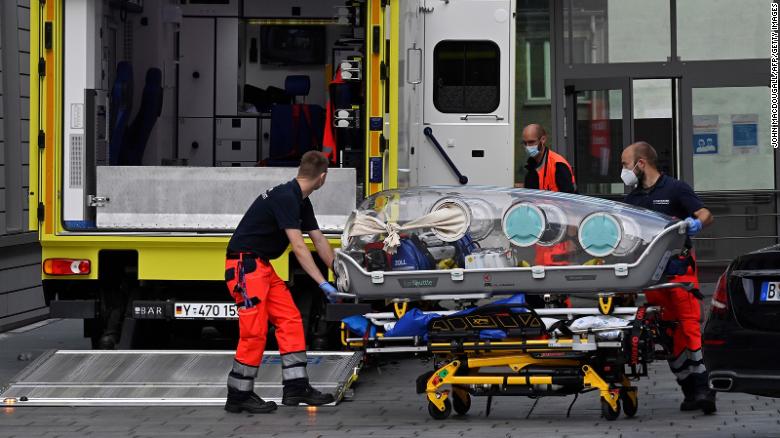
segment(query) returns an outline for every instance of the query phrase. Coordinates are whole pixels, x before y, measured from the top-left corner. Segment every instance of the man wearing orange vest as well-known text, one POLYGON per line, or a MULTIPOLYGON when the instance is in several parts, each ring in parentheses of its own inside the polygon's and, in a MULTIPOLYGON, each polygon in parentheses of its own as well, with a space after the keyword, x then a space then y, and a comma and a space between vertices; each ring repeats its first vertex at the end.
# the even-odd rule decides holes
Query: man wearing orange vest
POLYGON ((526 167, 528 171, 525 177, 524 188, 546 190, 557 192, 576 193, 576 185, 571 166, 563 156, 549 149, 546 143, 548 139, 545 129, 540 124, 530 124, 524 128, 522 135, 523 141, 529 158, 526 167))
MULTIPOLYGON (((522 138, 529 158, 526 166, 527 170, 524 187, 530 189, 537 189, 557 192, 576 193, 576 184, 571 167, 564 157, 550 149, 547 145, 547 135, 545 129, 540 124, 530 124, 523 129, 522 138)), ((568 256, 572 250, 570 241, 564 241, 550 246, 536 246, 535 265, 551 266, 568 264, 568 256)), ((530 304, 535 307, 544 307, 544 302, 536 296, 527 297, 530 304)), ((568 305, 568 298, 565 303, 568 305)))
MULTIPOLYGON (((564 157, 550 149, 547 145, 547 134, 543 127, 537 124, 530 124, 524 128, 522 137, 529 158, 526 166, 527 170, 524 188, 546 190, 555 192, 576 193, 576 182, 570 165, 564 157)), ((567 265, 567 256, 571 251, 569 242, 561 242, 552 246, 537 246, 535 264, 546 266, 567 265)))

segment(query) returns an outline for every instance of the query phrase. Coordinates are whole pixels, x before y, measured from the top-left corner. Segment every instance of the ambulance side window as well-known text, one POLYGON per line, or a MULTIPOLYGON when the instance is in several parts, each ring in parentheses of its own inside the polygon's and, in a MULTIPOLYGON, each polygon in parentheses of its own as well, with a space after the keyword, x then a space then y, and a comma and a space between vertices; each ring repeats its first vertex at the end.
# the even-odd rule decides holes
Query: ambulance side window
POLYGON ((440 42, 434 47, 433 78, 433 97, 434 105, 441 113, 490 113, 498 107, 500 102, 500 50, 497 44, 491 41, 455 41, 449 40, 440 42))

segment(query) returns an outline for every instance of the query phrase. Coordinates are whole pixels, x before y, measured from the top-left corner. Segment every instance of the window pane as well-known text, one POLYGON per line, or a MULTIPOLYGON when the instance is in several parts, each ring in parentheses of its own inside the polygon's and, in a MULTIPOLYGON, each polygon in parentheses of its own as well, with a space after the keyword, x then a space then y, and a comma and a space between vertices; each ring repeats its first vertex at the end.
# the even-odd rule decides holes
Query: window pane
POLYGON ((436 108, 443 112, 460 112, 463 104, 463 90, 465 69, 464 44, 450 41, 451 42, 441 42, 435 47, 434 54, 434 76, 435 80, 434 93, 434 101, 436 108))
POLYGON ((548 142, 554 149, 557 144, 552 124, 553 115, 550 102, 551 69, 550 46, 551 4, 550 0, 518 0, 516 25, 517 35, 517 68, 515 94, 515 110, 516 118, 514 122, 515 134, 515 182, 523 182, 527 171, 525 167, 528 158, 526 150, 522 142, 522 130, 526 124, 537 123, 543 126, 548 134, 548 142))
POLYGON ((768 58, 770 51, 770 0, 677 0, 678 56, 683 60, 747 59, 754 58, 768 58))
POLYGON ((434 104, 439 111, 446 113, 488 113, 493 111, 499 106, 500 55, 498 46, 490 41, 442 41, 434 49, 434 88, 433 92, 434 104))
POLYGON ((673 122, 672 99, 672 79, 649 79, 647 80, 633 80, 632 85, 633 93, 634 141, 645 141, 651 144, 656 150, 658 154, 658 167, 662 172, 675 176, 674 156, 675 146, 675 127, 673 122))
POLYGON ((576 144, 576 160, 575 171, 579 193, 595 195, 622 194, 624 190, 620 177, 620 156, 622 152, 622 90, 604 90, 582 91, 577 93, 576 144))
POLYGON ((700 191, 775 189, 774 151, 769 144, 770 129, 769 124, 769 87, 727 87, 725 88, 701 88, 692 90, 693 104, 693 137, 694 189, 700 191))
POLYGON ((671 41, 669 0, 565 0, 563 13, 564 17, 564 59, 567 64, 638 62, 665 61, 670 54, 671 41))
POLYGON ((529 72, 530 98, 547 98, 546 78, 547 62, 545 55, 545 51, 546 41, 533 41, 528 43, 529 57, 529 72))

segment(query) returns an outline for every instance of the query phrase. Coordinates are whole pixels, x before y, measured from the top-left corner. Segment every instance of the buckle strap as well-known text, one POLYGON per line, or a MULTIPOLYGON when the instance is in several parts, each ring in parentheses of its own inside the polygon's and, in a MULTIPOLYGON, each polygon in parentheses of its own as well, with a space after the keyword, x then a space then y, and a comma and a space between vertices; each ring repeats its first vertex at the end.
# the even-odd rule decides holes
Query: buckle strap
POLYGON ((244 302, 240 303, 236 303, 235 306, 239 309, 250 308, 255 306, 259 304, 261 301, 258 297, 250 297, 248 301, 252 304, 251 305, 247 307, 244 302))

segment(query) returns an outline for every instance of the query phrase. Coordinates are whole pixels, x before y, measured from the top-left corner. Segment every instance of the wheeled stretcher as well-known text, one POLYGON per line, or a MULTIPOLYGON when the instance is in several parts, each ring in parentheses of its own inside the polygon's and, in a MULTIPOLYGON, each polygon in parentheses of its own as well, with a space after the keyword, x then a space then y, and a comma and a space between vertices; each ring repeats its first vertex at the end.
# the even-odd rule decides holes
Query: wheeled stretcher
POLYGON ((367 353, 408 352, 433 355, 435 367, 417 379, 417 391, 426 395, 430 415, 438 420, 448 417, 453 409, 459 414, 467 413, 473 396, 488 396, 488 407, 493 396, 530 396, 567 395, 598 390, 604 418, 615 420, 622 409, 629 417, 637 412, 637 389, 629 382, 647 374, 647 364, 653 361, 664 330, 656 308, 615 308, 614 294, 684 286, 665 282, 665 275, 674 275, 688 259, 685 252, 686 224, 672 217, 615 202, 575 195, 531 190, 484 187, 457 188, 441 186, 385 191, 367 198, 350 217, 342 235, 342 248, 336 252, 334 270, 340 296, 356 303, 393 303, 394 312, 376 312, 365 316, 373 325, 356 337, 342 325, 342 342, 350 348, 363 348, 367 353), (401 318, 410 302, 440 302, 452 299, 463 312, 447 312, 430 320, 423 334, 384 336, 381 329, 392 317, 401 318), (494 304, 473 308, 479 300, 521 293, 535 295, 574 295, 599 297, 598 309, 532 309, 524 304, 494 304), (590 328, 576 324, 582 313, 622 316, 617 324, 590 328), (544 321, 543 316, 559 316, 558 321, 544 321))
POLYGON ((616 420, 622 410, 628 418, 634 416, 638 408, 638 393, 631 381, 647 374, 647 365, 654 360, 661 329, 657 308, 639 307, 632 319, 624 323, 595 329, 570 329, 565 319, 548 326, 535 310, 522 305, 484 306, 467 315, 447 316, 429 321, 427 351, 434 356, 434 369, 417 378, 417 392, 426 395, 429 414, 436 419, 446 419, 454 409, 458 415, 465 415, 469 410, 473 396, 488 396, 488 416, 493 396, 528 396, 532 397, 574 395, 589 391, 599 391, 602 415, 608 420, 616 420), (484 330, 502 330, 507 338, 499 340, 483 339, 484 330))

